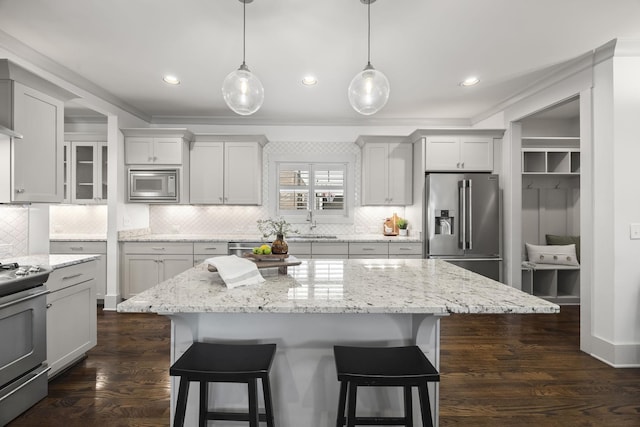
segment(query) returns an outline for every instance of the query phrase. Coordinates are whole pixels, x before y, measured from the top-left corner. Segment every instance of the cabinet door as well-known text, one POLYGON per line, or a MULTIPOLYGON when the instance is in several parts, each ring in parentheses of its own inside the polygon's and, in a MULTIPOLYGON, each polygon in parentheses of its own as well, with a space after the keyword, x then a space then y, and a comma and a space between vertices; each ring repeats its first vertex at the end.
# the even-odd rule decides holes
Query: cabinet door
POLYGON ((396 144, 389 144, 388 167, 388 204, 395 205, 407 205, 412 203, 412 171, 413 167, 412 144, 404 143, 398 143, 396 144))
POLYGON ((224 142, 195 142, 190 152, 190 204, 223 204, 224 190, 224 142))
POLYGON ((97 169, 97 176, 95 193, 98 199, 96 203, 106 204, 108 197, 108 147, 106 142, 100 142, 96 144, 97 146, 97 157, 96 161, 97 169))
POLYGON ((453 136, 440 136, 438 137, 427 137, 425 147, 425 167, 426 171, 460 171, 460 138, 453 136))
POLYGON ((13 129, 23 135, 23 139, 13 141, 13 182, 12 201, 19 202, 63 202, 63 102, 14 81, 13 85, 14 95, 13 129))
POLYGON ((193 266, 193 255, 166 255, 158 260, 159 268, 159 282, 169 279, 185 271, 193 266))
POLYGON ((388 172, 388 166, 389 144, 385 143, 368 143, 364 145, 363 154, 363 175, 362 179, 363 193, 362 205, 384 205, 388 204, 388 172))
POLYGON ((183 140, 180 138, 166 138, 154 137, 153 154, 153 162, 157 164, 171 164, 180 165, 182 164, 183 140))
POLYGON ((97 341, 97 322, 95 281, 92 279, 63 289, 52 293, 47 296, 47 362, 50 367, 49 377, 53 376, 81 357, 89 350, 95 346, 97 341))
POLYGON ((261 203, 262 183, 262 162, 261 147, 258 143, 250 142, 225 142, 225 149, 224 182, 224 204, 247 205, 258 205, 261 203))
POLYGON ((130 137, 125 139, 125 163, 130 164, 152 164, 154 160, 153 157, 153 138, 149 137, 130 137))
POLYGON ((71 158, 72 163, 71 180, 72 186, 71 199, 72 203, 85 204, 91 204, 96 203, 96 187, 98 176, 96 167, 97 153, 97 147, 95 143, 72 142, 71 158))
POLYGON ((460 160, 462 168, 466 171, 482 171, 491 172, 493 169, 493 138, 469 137, 462 137, 460 141, 460 160))
POLYGON ((153 255, 135 254, 135 255, 125 255, 124 284, 124 298, 129 298, 159 283, 159 270, 158 255, 153 255))

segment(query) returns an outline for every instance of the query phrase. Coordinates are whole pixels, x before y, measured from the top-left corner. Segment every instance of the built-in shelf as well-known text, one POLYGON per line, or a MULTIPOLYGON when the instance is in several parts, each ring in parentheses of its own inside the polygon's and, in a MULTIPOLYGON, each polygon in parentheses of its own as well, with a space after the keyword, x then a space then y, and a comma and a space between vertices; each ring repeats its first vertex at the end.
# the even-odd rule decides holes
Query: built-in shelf
POLYGON ((534 268, 522 267, 522 289, 523 291, 558 304, 579 304, 580 300, 580 267, 576 266, 552 265, 537 264, 534 268))
POLYGON ((579 149, 562 149, 540 148, 522 148, 522 174, 547 174, 576 175, 580 173, 580 153, 579 149))

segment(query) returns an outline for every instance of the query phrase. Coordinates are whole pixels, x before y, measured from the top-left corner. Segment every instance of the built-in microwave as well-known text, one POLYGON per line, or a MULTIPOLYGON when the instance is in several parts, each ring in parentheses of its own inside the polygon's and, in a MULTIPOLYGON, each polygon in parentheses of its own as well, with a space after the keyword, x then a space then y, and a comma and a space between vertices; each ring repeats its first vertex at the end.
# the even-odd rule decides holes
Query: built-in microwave
POLYGON ((179 175, 179 169, 129 169, 129 185, 128 198, 129 202, 161 203, 162 202, 169 203, 173 202, 177 203, 179 199, 178 183, 179 175))

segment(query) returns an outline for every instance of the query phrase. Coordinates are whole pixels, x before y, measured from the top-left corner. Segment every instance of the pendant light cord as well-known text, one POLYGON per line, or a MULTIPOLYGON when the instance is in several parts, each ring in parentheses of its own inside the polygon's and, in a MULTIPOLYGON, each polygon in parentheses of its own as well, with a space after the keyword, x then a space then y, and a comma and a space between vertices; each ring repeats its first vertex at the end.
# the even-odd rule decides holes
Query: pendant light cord
POLYGON ((372 65, 371 64, 370 59, 370 47, 371 41, 370 43, 371 35, 371 27, 370 10, 371 0, 367 1, 368 9, 368 66, 372 65))
POLYGON ((242 65, 246 66, 245 60, 246 46, 246 1, 243 1, 243 61, 242 65))

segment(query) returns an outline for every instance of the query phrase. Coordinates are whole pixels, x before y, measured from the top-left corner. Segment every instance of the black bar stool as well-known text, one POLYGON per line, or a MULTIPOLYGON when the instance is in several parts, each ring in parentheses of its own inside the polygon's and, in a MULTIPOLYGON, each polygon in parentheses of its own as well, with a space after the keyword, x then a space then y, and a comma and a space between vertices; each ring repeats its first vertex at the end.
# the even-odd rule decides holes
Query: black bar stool
POLYGON ((345 423, 349 427, 360 425, 399 425, 413 427, 411 387, 418 387, 422 417, 423 426, 433 426, 427 386, 427 382, 438 382, 440 378, 439 373, 417 346, 395 347, 366 347, 334 346, 334 354, 338 379, 341 384, 336 427, 343 427, 345 423), (356 417, 356 408, 357 386, 389 386, 404 387, 404 417, 356 417), (345 418, 345 407, 349 410, 345 418))
POLYGON ((193 381, 200 382, 199 427, 205 427, 208 420, 249 421, 251 427, 258 427, 260 421, 266 422, 268 427, 274 427, 274 420, 269 379, 269 372, 275 354, 276 344, 258 344, 252 345, 208 343, 194 342, 187 350, 170 368, 170 376, 180 376, 180 382, 174 423, 174 427, 182 427, 184 423, 189 385, 193 381), (208 407, 208 384, 216 382, 237 383, 246 383, 248 387, 248 412, 209 412, 208 407), (259 413, 257 393, 257 379, 261 379, 265 404, 265 413, 259 413))

